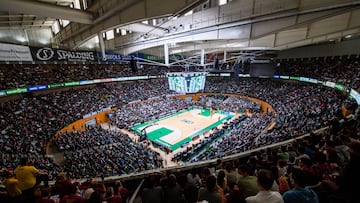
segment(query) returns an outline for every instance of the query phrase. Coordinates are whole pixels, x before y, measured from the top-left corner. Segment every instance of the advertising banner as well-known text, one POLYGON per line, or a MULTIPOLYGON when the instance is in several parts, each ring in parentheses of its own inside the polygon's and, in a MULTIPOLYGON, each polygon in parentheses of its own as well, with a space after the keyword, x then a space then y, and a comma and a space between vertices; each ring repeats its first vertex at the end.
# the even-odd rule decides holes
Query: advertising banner
POLYGON ((97 56, 96 52, 92 51, 72 51, 60 49, 46 48, 48 47, 42 48, 30 47, 31 53, 32 56, 35 61, 76 61, 97 62, 97 56))
POLYGON ((0 44, 0 61, 33 61, 32 55, 31 54, 30 49, 28 46, 16 45, 1 43, 0 44))
POLYGON ((28 91, 26 87, 21 87, 23 88, 19 88, 4 90, 6 91, 6 95, 17 94, 24 93, 28 91))
POLYGON ((64 85, 64 83, 57 83, 55 84, 51 84, 47 86, 50 88, 54 88, 63 87, 64 85))
POLYGON ((48 86, 46 85, 39 85, 35 86, 30 86, 28 87, 28 91, 36 91, 48 89, 48 86))
POLYGON ((351 89, 350 94, 350 96, 354 98, 357 102, 358 105, 360 105, 360 94, 356 91, 353 89, 351 89))
POLYGON ((105 56, 104 58, 101 52, 98 52, 98 58, 100 62, 122 62, 123 60, 123 56, 120 54, 111 52, 107 52, 106 51, 105 56))
POLYGON ((76 81, 72 82, 65 82, 64 85, 65 87, 70 86, 75 86, 80 85, 80 81, 76 81))

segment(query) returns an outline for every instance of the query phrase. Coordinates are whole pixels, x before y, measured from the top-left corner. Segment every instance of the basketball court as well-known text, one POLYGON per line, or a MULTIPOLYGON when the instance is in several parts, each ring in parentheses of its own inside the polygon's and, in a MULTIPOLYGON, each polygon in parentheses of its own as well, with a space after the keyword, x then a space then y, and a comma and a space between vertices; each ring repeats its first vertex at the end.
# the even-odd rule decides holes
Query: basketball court
POLYGON ((192 109, 183 110, 178 112, 174 114, 168 115, 159 119, 141 124, 133 126, 132 129, 138 132, 146 135, 148 139, 160 145, 165 146, 169 148, 173 151, 197 138, 197 137, 210 130, 220 125, 225 121, 231 119, 235 114, 230 112, 224 111, 217 111, 209 109, 191 108, 192 109))

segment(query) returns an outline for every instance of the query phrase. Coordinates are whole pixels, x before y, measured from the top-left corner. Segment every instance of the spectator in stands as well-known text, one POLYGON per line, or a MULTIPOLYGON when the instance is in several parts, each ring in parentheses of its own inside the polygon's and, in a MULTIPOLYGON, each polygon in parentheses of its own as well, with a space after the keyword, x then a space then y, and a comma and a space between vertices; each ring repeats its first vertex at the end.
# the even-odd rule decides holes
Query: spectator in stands
POLYGON ((308 179, 309 181, 309 177, 306 172, 300 169, 296 168, 294 168, 290 176, 291 178, 291 182, 294 187, 292 190, 288 191, 283 194, 283 198, 285 203, 319 203, 319 201, 316 193, 312 190, 305 187, 307 184, 308 179))
POLYGON ((226 194, 228 190, 227 187, 226 179, 225 178, 225 174, 224 170, 220 170, 218 173, 217 178, 217 184, 224 192, 226 194))
POLYGON ((231 185, 227 185, 229 186, 229 194, 227 196, 227 203, 246 203, 246 201, 244 197, 237 184, 233 183, 229 184, 231 185))
POLYGON ((90 203, 102 203, 104 199, 102 192, 98 191, 94 191, 91 195, 87 202, 90 203))
POLYGON ((227 162, 225 163, 226 181, 228 186, 235 184, 237 184, 238 180, 238 176, 239 176, 236 170, 234 169, 233 164, 232 162, 227 162))
POLYGON ((193 203, 197 202, 198 195, 198 189, 199 189, 201 184, 201 180, 198 174, 197 173, 195 167, 194 169, 190 169, 192 170, 186 175, 186 180, 187 180, 184 187, 184 194, 185 198, 188 203, 193 203))
POLYGON ((23 196, 24 199, 30 202, 34 202, 35 199, 34 194, 34 190, 36 186, 40 183, 40 181, 44 180, 44 185, 47 189, 48 186, 47 173, 40 171, 33 166, 29 165, 29 160, 27 157, 23 157, 20 161, 19 165, 15 170, 16 177, 18 180, 19 184, 19 188, 21 189, 23 196))
POLYGON ((148 203, 159 202, 159 203, 163 202, 164 198, 163 197, 163 191, 158 182, 159 177, 158 176, 153 174, 147 179, 145 188, 142 190, 141 197, 142 203, 148 203))
POLYGON ((271 203, 284 203, 283 199, 280 193, 278 192, 271 191, 272 185, 273 187, 274 180, 272 172, 269 170, 264 169, 260 169, 257 173, 257 184, 259 191, 255 196, 250 196, 246 198, 246 202, 249 203, 260 203, 264 202, 271 203))
POLYGON ((114 195, 114 191, 113 187, 107 187, 106 190, 106 194, 105 199, 107 203, 122 203, 122 199, 120 195, 114 195))
POLYGON ((124 187, 121 181, 119 180, 117 181, 115 181, 114 190, 114 195, 120 196, 122 200, 122 203, 127 203, 129 199, 130 195, 128 189, 124 187))
POLYGON ((330 202, 332 203, 336 203, 345 202, 354 203, 359 201, 358 193, 358 188, 354 186, 360 181, 360 172, 359 174, 360 168, 360 142, 356 141, 358 142, 353 142, 349 144, 350 159, 349 161, 345 166, 342 172, 339 177, 336 178, 335 181, 337 183, 338 187, 334 193, 330 196, 330 202))
POLYGON ((49 188, 45 188, 41 190, 41 198, 36 201, 36 203, 55 203, 55 200, 51 199, 50 200, 50 195, 51 195, 49 191, 49 188))
POLYGON ((22 198, 22 192, 18 184, 19 181, 15 178, 15 174, 11 171, 8 171, 6 170, 3 175, 5 178, 3 181, 4 184, 7 192, 8 200, 10 202, 20 202, 22 198))
POLYGON ((254 175, 253 177, 254 171, 250 169, 251 168, 246 165, 240 165, 238 168, 238 173, 242 176, 239 178, 238 185, 243 194, 245 198, 256 195, 258 192, 259 191, 257 185, 257 179, 254 175))
POLYGON ((163 187, 164 201, 166 203, 181 203, 185 202, 184 194, 182 189, 178 183, 177 182, 176 176, 174 174, 170 174, 168 177, 168 179, 164 188, 163 187))
POLYGON ((198 201, 202 201, 205 200, 209 202, 210 203, 224 203, 223 197, 222 196, 218 189, 217 185, 216 184, 216 180, 215 176, 211 175, 209 176, 207 176, 206 180, 205 187, 201 187, 199 191, 198 197, 198 201))
POLYGON ((70 180, 66 178, 66 174, 64 172, 60 172, 57 176, 56 178, 55 185, 56 192, 59 194, 59 198, 62 199, 65 195, 69 195, 70 194, 69 189, 70 189, 72 184, 70 180))
POLYGON ((85 200, 81 195, 77 194, 77 187, 75 185, 71 185, 69 190, 70 194, 69 195, 65 195, 60 201, 60 203, 85 203, 85 200))

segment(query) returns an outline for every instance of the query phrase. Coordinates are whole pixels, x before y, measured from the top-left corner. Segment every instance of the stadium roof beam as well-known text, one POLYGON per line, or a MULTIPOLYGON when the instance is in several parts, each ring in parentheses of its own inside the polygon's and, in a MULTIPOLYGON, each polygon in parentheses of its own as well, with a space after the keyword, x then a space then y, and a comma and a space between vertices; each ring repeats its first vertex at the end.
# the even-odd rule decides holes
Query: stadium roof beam
POLYGON ((130 0, 126 1, 109 1, 109 5, 104 9, 103 14, 94 20, 92 26, 72 22, 62 30, 55 36, 55 41, 63 46, 71 49, 76 48, 87 40, 91 39, 94 35, 105 30, 114 29, 120 26, 150 18, 156 17, 176 15, 196 5, 200 2, 204 2, 204 0, 169 0, 165 1, 161 0, 130 0))
POLYGON ((169 51, 172 53, 179 53, 183 51, 205 49, 207 49, 214 45, 220 49, 233 50, 276 49, 276 50, 293 47, 292 45, 296 45, 301 46, 301 44, 293 42, 302 41, 308 44, 304 39, 309 39, 327 35, 327 38, 318 38, 326 41, 328 37, 331 38, 331 34, 341 31, 347 31, 360 26, 360 21, 356 20, 360 13, 360 1, 352 4, 345 4, 329 7, 323 7, 319 9, 312 9, 300 11, 291 11, 285 14, 276 14, 264 17, 254 18, 237 22, 220 25, 215 25, 202 29, 189 31, 158 38, 135 42, 116 47, 124 53, 128 54, 153 47, 160 46, 165 43, 175 42, 179 46, 169 51), (202 44, 189 45, 185 42, 195 42, 200 40, 202 44))
POLYGON ((73 9, 69 7, 61 6, 44 2, 37 1, 15 0, 0 0, 0 11, 12 12, 16 13, 31 14, 42 17, 50 17, 56 19, 64 19, 69 21, 74 22, 85 24, 91 24, 93 16, 89 13, 81 10, 73 9))

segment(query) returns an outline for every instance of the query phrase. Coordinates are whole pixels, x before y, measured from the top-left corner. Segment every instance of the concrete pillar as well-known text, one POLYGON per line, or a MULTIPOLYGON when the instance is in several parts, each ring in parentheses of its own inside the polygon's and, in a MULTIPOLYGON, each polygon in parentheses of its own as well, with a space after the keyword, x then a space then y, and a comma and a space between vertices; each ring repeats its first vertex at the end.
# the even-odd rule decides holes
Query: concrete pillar
POLYGON ((164 46, 164 50, 165 64, 167 67, 169 64, 169 48, 167 43, 165 43, 164 46))
POLYGON ((106 58, 105 49, 105 45, 103 36, 101 32, 99 32, 98 35, 99 41, 99 45, 101 50, 102 56, 102 58, 105 62, 106 58))
POLYGON ((201 57, 200 55, 201 59, 201 66, 204 66, 205 62, 205 50, 203 49, 201 49, 201 57))

